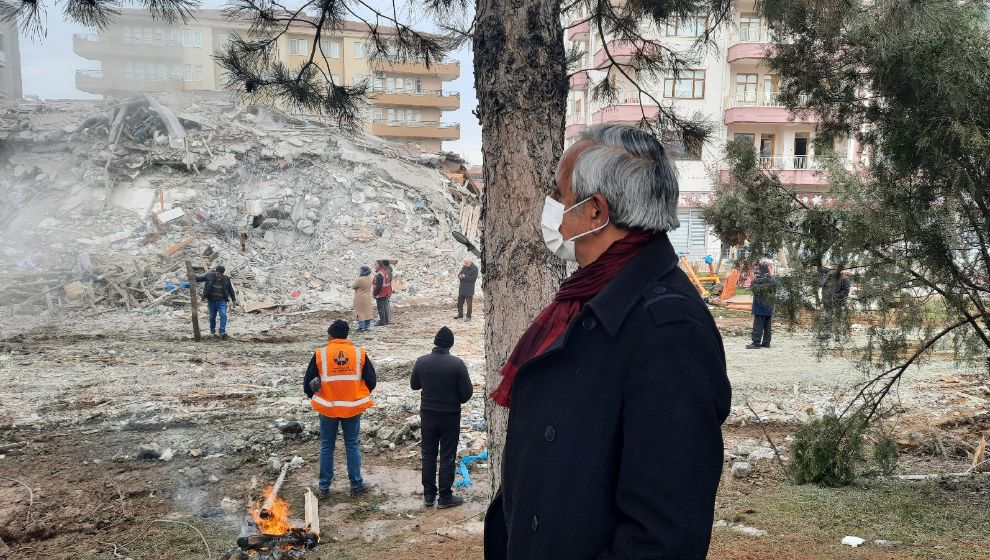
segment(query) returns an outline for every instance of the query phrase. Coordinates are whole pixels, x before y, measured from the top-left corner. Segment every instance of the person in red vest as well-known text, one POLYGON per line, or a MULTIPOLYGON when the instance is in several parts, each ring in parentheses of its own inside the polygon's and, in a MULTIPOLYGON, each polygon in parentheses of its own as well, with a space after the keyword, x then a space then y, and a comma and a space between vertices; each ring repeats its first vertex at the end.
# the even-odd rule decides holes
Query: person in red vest
POLYGON ((311 400, 311 405, 320 415, 320 457, 319 493, 322 498, 328 495, 334 472, 334 452, 338 427, 342 428, 345 447, 348 476, 352 495, 365 494, 370 488, 361 477, 361 456, 359 444, 360 420, 361 413, 374 404, 370 395, 377 383, 376 372, 365 349, 357 346, 348 340, 349 326, 345 320, 335 320, 328 330, 329 339, 325 346, 316 349, 304 378, 304 391, 311 400))
POLYGON ((390 297, 392 294, 392 279, 391 270, 386 260, 380 260, 376 262, 376 275, 373 281, 373 297, 375 298, 379 316, 379 320, 376 326, 384 326, 389 324, 390 320, 390 297))

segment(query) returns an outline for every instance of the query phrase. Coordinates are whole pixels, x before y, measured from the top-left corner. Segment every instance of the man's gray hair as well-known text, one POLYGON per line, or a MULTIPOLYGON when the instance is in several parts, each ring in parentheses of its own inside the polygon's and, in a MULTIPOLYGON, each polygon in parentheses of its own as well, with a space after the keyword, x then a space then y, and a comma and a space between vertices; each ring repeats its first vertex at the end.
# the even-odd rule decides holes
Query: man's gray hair
POLYGON ((578 138, 592 144, 579 154, 574 164, 571 181, 576 203, 598 193, 602 194, 608 203, 611 224, 626 229, 642 229, 655 232, 666 232, 678 228, 677 208, 679 195, 677 172, 673 161, 661 143, 649 133, 629 125, 603 124, 587 128, 578 138))

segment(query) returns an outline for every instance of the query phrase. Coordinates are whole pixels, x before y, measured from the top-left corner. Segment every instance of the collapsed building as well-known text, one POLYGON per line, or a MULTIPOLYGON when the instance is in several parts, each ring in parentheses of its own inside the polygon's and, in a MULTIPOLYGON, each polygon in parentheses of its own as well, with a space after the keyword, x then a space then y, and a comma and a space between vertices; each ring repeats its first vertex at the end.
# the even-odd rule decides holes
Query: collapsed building
POLYGON ((190 258, 198 271, 223 263, 233 279, 247 310, 349 309, 352 296, 350 285, 360 267, 381 258, 394 261, 399 306, 439 300, 457 288, 451 276, 468 250, 453 238, 462 231, 479 247, 480 190, 448 171, 464 163, 452 154, 423 156, 363 133, 349 134, 320 120, 287 115, 266 107, 246 106, 225 95, 176 94, 103 101, 0 102, 0 308, 8 314, 33 313, 40 308, 148 307, 189 302, 184 261, 190 258))

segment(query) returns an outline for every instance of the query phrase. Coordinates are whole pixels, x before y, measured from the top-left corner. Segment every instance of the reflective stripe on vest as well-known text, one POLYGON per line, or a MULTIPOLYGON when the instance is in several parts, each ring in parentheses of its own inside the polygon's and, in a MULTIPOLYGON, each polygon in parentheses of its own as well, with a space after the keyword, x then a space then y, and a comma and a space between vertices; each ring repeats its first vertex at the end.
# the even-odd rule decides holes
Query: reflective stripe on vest
POLYGON ((374 404, 371 399, 370 391, 362 379, 363 349, 345 340, 331 340, 323 347, 315 351, 318 372, 321 380, 321 390, 311 398, 311 405, 315 410, 328 417, 343 418, 353 417, 374 404))

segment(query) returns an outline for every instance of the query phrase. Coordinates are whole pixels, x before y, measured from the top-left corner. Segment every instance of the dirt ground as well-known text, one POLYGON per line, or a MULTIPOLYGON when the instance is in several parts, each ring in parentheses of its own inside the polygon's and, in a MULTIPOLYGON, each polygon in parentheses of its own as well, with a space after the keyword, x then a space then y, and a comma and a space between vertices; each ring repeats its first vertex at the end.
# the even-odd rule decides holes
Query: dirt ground
MULTIPOLYGON (((303 463, 289 473, 284 492, 300 518, 304 490, 317 484, 317 421, 301 390, 301 378, 313 350, 324 339, 326 326, 337 315, 325 312, 287 316, 231 314, 231 341, 191 341, 185 310, 91 315, 38 316, 0 327, 0 558, 105 559, 218 558, 247 530, 248 500, 276 476, 272 463, 299 456, 303 463)), ((789 485, 773 460, 753 460, 754 474, 741 480, 728 473, 734 456, 763 446, 762 429, 745 403, 757 410, 774 439, 785 449, 798 421, 837 404, 862 373, 841 356, 815 361, 804 332, 778 332, 772 350, 745 350, 746 317, 720 317, 736 405, 725 429, 727 461, 717 507, 711 558, 990 558, 990 477, 920 482, 870 479, 841 491, 789 485), (838 544, 844 535, 862 536, 869 544, 856 550, 838 544)), ((481 559, 481 521, 489 489, 485 463, 471 465, 472 488, 459 490, 469 503, 451 510, 424 510, 421 504, 415 419, 419 397, 407 387, 412 360, 430 350, 437 326, 449 324, 458 338, 453 351, 467 361, 477 393, 463 412, 461 457, 483 450, 483 321, 453 322, 453 308, 396 309, 394 324, 352 337, 367 348, 380 376, 375 406, 363 419, 364 477, 378 488, 369 496, 357 499, 347 496, 341 445, 333 495, 320 503, 325 542, 307 558, 481 559)), ((990 393, 973 372, 938 358, 909 373, 898 393, 902 413, 893 428, 904 448, 899 473, 952 472, 967 468, 965 449, 950 444, 990 433, 990 393)))

